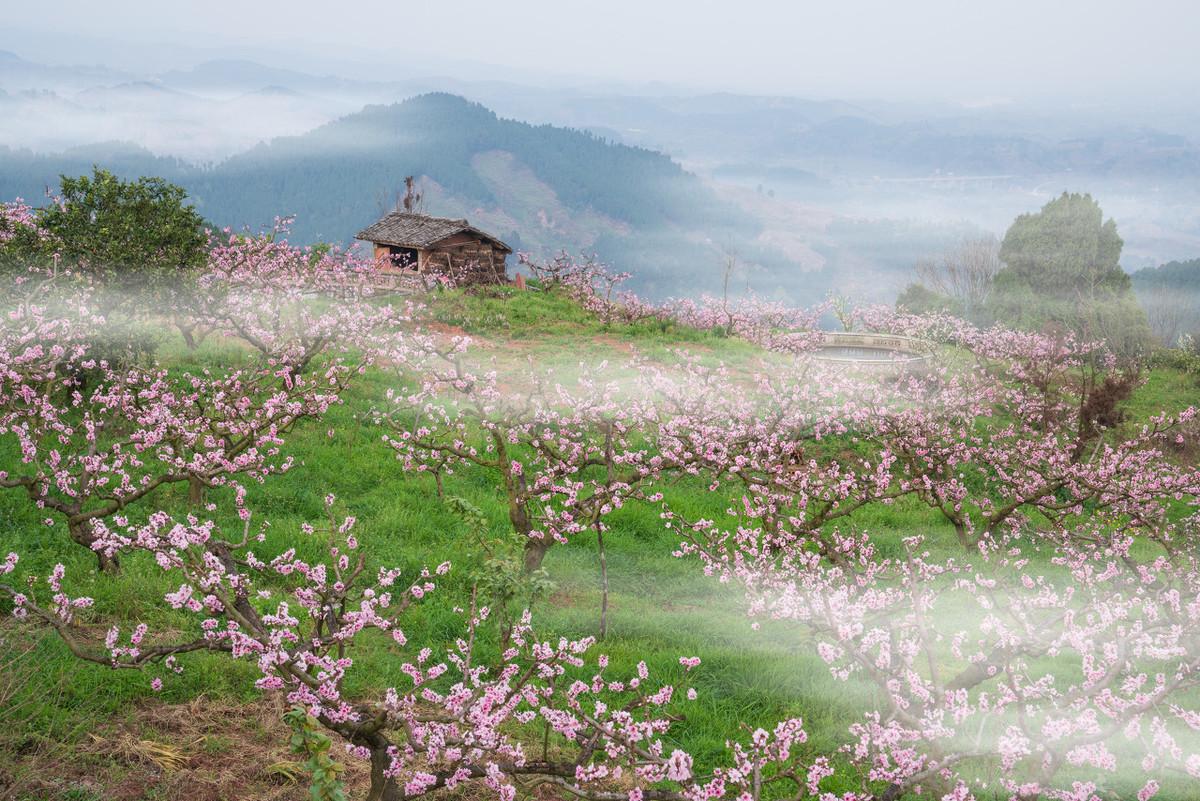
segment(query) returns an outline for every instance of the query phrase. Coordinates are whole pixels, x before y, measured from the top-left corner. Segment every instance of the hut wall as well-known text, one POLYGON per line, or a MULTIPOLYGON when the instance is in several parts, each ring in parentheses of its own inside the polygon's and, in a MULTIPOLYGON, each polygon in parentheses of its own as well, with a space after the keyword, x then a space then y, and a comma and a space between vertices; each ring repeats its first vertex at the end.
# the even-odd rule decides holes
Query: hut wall
POLYGON ((439 243, 437 247, 423 253, 422 271, 448 274, 460 283, 473 284, 494 284, 507 282, 506 252, 493 246, 490 242, 466 235, 458 235, 439 243))

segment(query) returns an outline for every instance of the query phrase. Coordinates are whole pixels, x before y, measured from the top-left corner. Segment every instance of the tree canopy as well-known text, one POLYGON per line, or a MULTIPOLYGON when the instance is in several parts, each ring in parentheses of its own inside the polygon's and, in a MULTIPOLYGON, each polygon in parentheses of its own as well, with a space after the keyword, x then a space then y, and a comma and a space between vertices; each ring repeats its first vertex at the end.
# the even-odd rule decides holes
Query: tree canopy
POLYGON ((187 201, 187 193, 183 188, 156 177, 142 177, 132 181, 122 180, 106 170, 94 166, 92 176, 61 177, 60 202, 50 204, 38 214, 38 222, 47 235, 47 242, 64 261, 106 278, 137 276, 142 282, 150 275, 165 279, 180 270, 199 266, 203 261, 207 241, 206 222, 187 201))
POLYGON ((1029 328, 1060 327, 1082 335, 1106 339, 1116 350, 1128 353, 1144 348, 1151 339, 1145 316, 1132 294, 1130 278, 1119 265, 1123 242, 1112 219, 1105 220, 1101 207, 1090 194, 1064 193, 1035 213, 1023 214, 1014 221, 1001 241, 1000 258, 1004 265, 996 275, 989 305, 992 318, 1029 328))
POLYGON ((1104 220, 1101 206, 1088 194, 1070 194, 1065 192, 1036 213, 1020 215, 1009 228, 1001 244, 1000 257, 1006 268, 1001 271, 1004 281, 1022 285, 1039 292, 1061 295, 1098 291, 1123 292, 1131 286, 1127 275, 1119 265, 1123 243, 1113 219, 1104 220))

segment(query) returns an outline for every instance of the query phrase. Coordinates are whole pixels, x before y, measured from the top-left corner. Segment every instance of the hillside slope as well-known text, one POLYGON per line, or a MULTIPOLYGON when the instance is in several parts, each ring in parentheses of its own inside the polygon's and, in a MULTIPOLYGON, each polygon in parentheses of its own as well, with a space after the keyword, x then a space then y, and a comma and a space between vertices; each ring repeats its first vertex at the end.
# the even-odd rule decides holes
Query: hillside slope
POLYGON ((280 138, 227 160, 197 185, 202 206, 220 206, 221 213, 232 219, 249 219, 264 208, 287 208, 301 217, 299 230, 307 236, 337 239, 347 236, 378 212, 380 199, 390 200, 407 175, 427 176, 448 200, 485 209, 497 207, 504 193, 483 176, 475 159, 482 154, 506 153, 552 191, 558 203, 569 212, 594 211, 611 219, 644 227, 676 224, 692 227, 721 221, 716 200, 700 181, 661 153, 609 143, 585 132, 502 119, 485 107, 448 94, 427 94, 390 106, 371 106, 300 136, 280 138))
POLYGON ((371 106, 299 136, 278 138, 209 168, 157 156, 129 144, 109 144, 45 155, 9 150, 0 151, 0 196, 39 200, 61 173, 77 174, 97 163, 125 176, 155 174, 184 185, 202 214, 218 225, 262 227, 279 215, 296 215, 292 237, 300 241, 346 241, 393 205, 406 175, 421 176, 427 213, 468 216, 518 248, 546 255, 560 249, 591 251, 637 276, 641 290, 660 294, 672 291, 685 276, 692 289, 719 286, 721 247, 743 244, 742 256, 766 267, 789 266, 787 257, 752 244, 759 228, 747 214, 721 199, 697 177, 660 152, 612 143, 581 131, 503 119, 484 107, 456 96, 438 93, 419 96, 395 105, 371 106))

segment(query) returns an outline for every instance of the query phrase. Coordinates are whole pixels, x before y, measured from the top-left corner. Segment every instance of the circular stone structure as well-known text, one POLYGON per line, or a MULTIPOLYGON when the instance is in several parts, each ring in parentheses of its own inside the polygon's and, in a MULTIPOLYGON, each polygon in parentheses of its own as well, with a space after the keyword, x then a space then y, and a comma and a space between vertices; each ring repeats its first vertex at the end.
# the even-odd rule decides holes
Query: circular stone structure
POLYGON ((823 342, 815 348, 814 358, 827 362, 866 365, 893 366, 918 365, 929 361, 933 354, 932 345, 923 340, 897 335, 850 332, 831 332, 826 334, 823 342))

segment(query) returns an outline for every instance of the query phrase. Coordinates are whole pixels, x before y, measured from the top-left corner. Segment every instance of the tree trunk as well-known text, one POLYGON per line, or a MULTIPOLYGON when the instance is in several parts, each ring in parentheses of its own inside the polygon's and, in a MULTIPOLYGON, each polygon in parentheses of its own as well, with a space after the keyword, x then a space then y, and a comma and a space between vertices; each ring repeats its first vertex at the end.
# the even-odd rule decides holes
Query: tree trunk
MULTIPOLYGON (((96 539, 90 518, 76 521, 68 522, 68 528, 71 539, 78 544, 92 550, 96 539)), ((110 555, 102 551, 96 551, 99 572, 113 574, 119 572, 119 560, 115 553, 110 555)))
POLYGON ((188 481, 189 487, 189 504, 194 507, 202 506, 204 500, 205 490, 206 486, 202 480, 193 475, 189 477, 188 481))
POLYGON ((385 775, 386 770, 390 767, 392 760, 387 751, 389 744, 385 738, 379 738, 383 745, 371 744, 371 779, 366 801, 400 801, 404 796, 394 779, 385 775))
POLYGON ((1035 781, 1039 788, 1037 791, 1017 794, 1018 801, 1040 801, 1043 795, 1041 788, 1045 788, 1057 773, 1062 763, 1061 757, 1056 753, 1052 751, 1046 755, 1041 764, 1035 781))
POLYGON ((606 638, 608 617, 609 585, 605 548, 602 528, 597 521, 596 526, 600 570, 601 588, 601 605, 599 623, 598 639, 602 640, 606 638))
POLYGON ((188 349, 191 350, 195 350, 198 344, 195 339, 192 326, 179 325, 178 327, 188 349))
POLYGON ((531 574, 540 568, 551 543, 544 540, 529 538, 525 540, 523 567, 523 573, 527 576, 531 574))
POLYGON ((519 487, 509 487, 509 516, 514 532, 523 540, 523 574, 527 576, 540 568, 547 552, 553 541, 544 534, 542 539, 531 538, 532 526, 524 502, 520 499, 524 490, 524 478, 518 477, 519 487))
POLYGON ((955 532, 958 540, 963 548, 969 551, 974 550, 979 540, 969 535, 966 525, 959 521, 954 521, 955 532))
POLYGON ((97 552, 98 564, 98 568, 100 572, 105 574, 114 575, 120 572, 120 566, 118 558, 115 553, 110 555, 104 552, 97 552))

